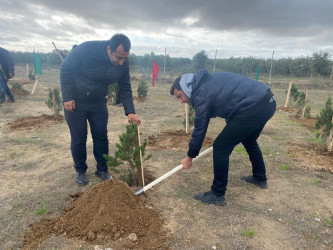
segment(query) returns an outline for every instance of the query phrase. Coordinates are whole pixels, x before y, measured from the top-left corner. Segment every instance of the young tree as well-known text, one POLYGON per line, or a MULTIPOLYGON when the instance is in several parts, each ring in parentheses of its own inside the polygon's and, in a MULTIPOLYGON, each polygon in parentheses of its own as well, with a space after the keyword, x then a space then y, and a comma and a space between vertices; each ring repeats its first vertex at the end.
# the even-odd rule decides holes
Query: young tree
POLYGON ((330 68, 331 70, 331 64, 329 58, 330 58, 330 54, 328 52, 320 51, 318 52, 314 52, 312 56, 313 60, 313 66, 314 72, 324 76, 329 74, 330 72, 331 74, 330 68))
POLYGON ((138 94, 138 97, 141 98, 145 98, 147 96, 148 90, 148 86, 146 81, 142 80, 141 79, 137 90, 138 94))
POLYGON ((135 187, 138 186, 138 177, 137 170, 140 166, 141 162, 138 159, 141 150, 142 159, 147 160, 152 157, 150 153, 145 159, 145 149, 147 144, 146 140, 140 147, 136 147, 137 144, 136 133, 137 128, 136 125, 126 125, 126 132, 119 136, 120 140, 120 143, 117 143, 116 146, 117 150, 114 157, 108 155, 104 155, 104 157, 107 161, 107 164, 111 171, 118 173, 119 172, 117 168, 119 166, 124 162, 126 162, 128 167, 126 173, 125 179, 127 179, 129 184, 133 183, 135 187))
POLYGON ((193 60, 194 70, 196 71, 202 68, 205 68, 208 62, 208 57, 207 53, 203 50, 202 51, 197 53, 198 54, 195 54, 192 60, 193 60))
MULTIPOLYGON (((60 95, 60 93, 59 89, 55 88, 54 91, 56 106, 56 116, 59 116, 59 113, 62 109, 62 103, 60 95)), ((53 105, 52 90, 50 89, 48 94, 48 98, 46 102, 44 103, 51 109, 53 109, 53 105)))
POLYGON ((317 115, 316 129, 322 129, 322 132, 321 137, 323 138, 327 138, 330 132, 330 131, 333 127, 332 121, 333 111, 332 104, 332 100, 331 96, 329 96, 325 104, 325 108, 324 108, 321 110, 319 115, 317 115))

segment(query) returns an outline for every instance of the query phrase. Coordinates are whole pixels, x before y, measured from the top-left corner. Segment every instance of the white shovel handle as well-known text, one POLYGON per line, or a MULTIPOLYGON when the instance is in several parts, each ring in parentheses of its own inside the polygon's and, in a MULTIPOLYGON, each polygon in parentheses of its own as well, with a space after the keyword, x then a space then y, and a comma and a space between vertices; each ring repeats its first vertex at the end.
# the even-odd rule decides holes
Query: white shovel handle
MULTIPOLYGON (((179 165, 163 175, 157 179, 145 186, 134 194, 139 195, 151 188, 160 182, 172 175, 178 171, 183 168, 183 165, 181 164, 179 165)), ((213 147, 211 147, 207 149, 200 153, 197 157, 192 160, 195 161, 200 158, 211 152, 213 149, 213 147)))

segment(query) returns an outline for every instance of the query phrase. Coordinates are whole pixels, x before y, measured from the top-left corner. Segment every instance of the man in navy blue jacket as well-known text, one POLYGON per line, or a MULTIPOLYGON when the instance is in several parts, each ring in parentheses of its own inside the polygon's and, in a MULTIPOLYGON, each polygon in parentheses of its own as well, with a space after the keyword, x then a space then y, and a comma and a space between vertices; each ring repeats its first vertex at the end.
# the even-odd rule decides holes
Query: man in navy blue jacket
POLYGON ((224 195, 227 189, 229 165, 229 157, 236 145, 242 143, 247 151, 252 165, 252 175, 241 177, 245 181, 256 185, 262 188, 267 188, 267 182, 265 166, 261 152, 257 140, 266 123, 275 114, 276 104, 273 94, 268 86, 264 84, 241 75, 230 73, 216 73, 210 74, 204 69, 198 71, 195 75, 190 73, 177 78, 170 90, 170 94, 176 96, 182 104, 185 103, 191 104, 195 110, 194 128, 190 142, 187 155, 181 162, 185 170, 192 166, 192 159, 198 155, 205 137, 210 118, 219 117, 226 119, 226 125, 214 142, 213 147, 214 180, 210 190, 208 192, 196 194, 194 198, 205 203, 220 205, 225 205, 226 203, 224 195))
POLYGON ((15 102, 15 101, 14 97, 7 84, 9 79, 15 76, 14 69, 14 63, 12 58, 8 50, 5 49, 0 47, 0 104, 4 103, 6 95, 8 96, 8 101, 11 102, 15 102))
POLYGON ((93 141, 93 153, 97 163, 97 170, 94 175, 104 180, 112 178, 108 172, 106 162, 103 155, 109 153, 109 148, 107 132, 108 112, 106 104, 106 100, 108 85, 118 82, 119 86, 119 90, 125 113, 129 121, 136 121, 139 126, 142 120, 135 114, 130 80, 129 67, 129 61, 128 57, 130 53, 131 43, 127 36, 120 34, 115 34, 110 40, 104 41, 91 41, 85 42, 76 47, 66 58, 61 66, 60 76, 62 96, 65 111, 65 117, 69 127, 71 135, 71 150, 76 172, 76 182, 80 185, 86 185, 88 182, 86 175, 87 166, 86 161, 87 121, 89 122, 93 141))

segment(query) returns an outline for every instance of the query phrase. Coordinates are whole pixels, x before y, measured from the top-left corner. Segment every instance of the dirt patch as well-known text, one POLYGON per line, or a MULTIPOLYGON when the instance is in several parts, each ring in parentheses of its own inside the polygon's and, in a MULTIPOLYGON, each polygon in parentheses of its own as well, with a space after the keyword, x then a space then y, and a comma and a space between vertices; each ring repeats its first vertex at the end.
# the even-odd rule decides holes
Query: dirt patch
POLYGON ((151 249, 162 248, 167 237, 167 232, 162 230, 163 222, 162 218, 156 210, 146 206, 143 197, 139 197, 134 194, 127 185, 122 182, 114 180, 109 180, 96 185, 92 189, 80 194, 73 195, 74 201, 69 207, 65 209, 65 213, 60 218, 54 219, 43 219, 39 222, 30 225, 31 232, 24 234, 23 249, 37 249, 44 239, 53 234, 60 235, 67 237, 77 237, 93 244, 106 245, 118 249, 128 248, 151 249))
POLYGON ((296 164, 301 168, 305 168, 311 170, 328 171, 333 174, 333 152, 328 152, 321 146, 317 144, 311 144, 307 145, 299 144, 291 144, 290 149, 289 147, 288 152, 295 161, 299 163, 296 164))
MULTIPOLYGON (((188 148, 188 144, 191 137, 191 134, 186 134, 185 131, 181 130, 176 130, 178 131, 164 131, 159 134, 156 136, 153 135, 148 137, 148 146, 155 150, 162 149, 181 150, 185 150, 188 148)), ((214 141, 215 140, 208 136, 207 135, 204 141, 203 146, 212 146, 214 141)))
POLYGON ((289 116, 290 119, 294 120, 294 121, 304 125, 306 128, 312 131, 316 130, 315 129, 315 127, 317 119, 313 117, 307 118, 302 118, 293 116, 289 116))
POLYGON ((297 117, 296 115, 298 111, 298 108, 292 107, 285 107, 279 106, 281 107, 277 107, 277 110, 290 113, 291 115, 288 117, 293 120, 295 120, 294 121, 304 125, 304 126, 310 130, 315 130, 315 126, 317 119, 314 117, 305 118, 297 117))
POLYGON ((11 88, 11 91, 15 98, 16 96, 23 97, 24 97, 28 95, 28 93, 23 91, 19 89, 13 88, 11 88))
POLYGON ((134 96, 133 95, 133 100, 136 101, 140 102, 144 102, 148 99, 145 97, 146 98, 141 98, 134 96))
POLYGON ((24 79, 15 78, 10 80, 7 82, 11 84, 16 83, 18 83, 22 85, 26 85, 31 84, 33 83, 25 79, 24 79))
POLYGON ((42 114, 44 115, 38 116, 26 117, 15 120, 14 122, 8 123, 9 127, 12 132, 15 131, 31 130, 36 129, 44 128, 49 126, 55 123, 63 122, 65 118, 61 115, 55 117, 52 115, 48 115, 42 114))
POLYGON ((298 109, 293 107, 286 107, 280 106, 276 108, 276 110, 286 112, 295 114, 295 112, 296 114, 298 109))

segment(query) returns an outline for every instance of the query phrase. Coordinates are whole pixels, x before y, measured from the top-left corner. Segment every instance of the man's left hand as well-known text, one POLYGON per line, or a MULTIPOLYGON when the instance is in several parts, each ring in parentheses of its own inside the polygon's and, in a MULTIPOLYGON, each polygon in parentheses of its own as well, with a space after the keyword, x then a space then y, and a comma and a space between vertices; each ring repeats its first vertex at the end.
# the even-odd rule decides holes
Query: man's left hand
POLYGON ((187 156, 181 161, 181 165, 182 164, 184 169, 189 169, 192 165, 192 158, 188 156, 187 156))
POLYGON ((129 114, 128 115, 128 119, 131 123, 134 122, 139 126, 141 123, 141 119, 135 114, 131 113, 129 114))

